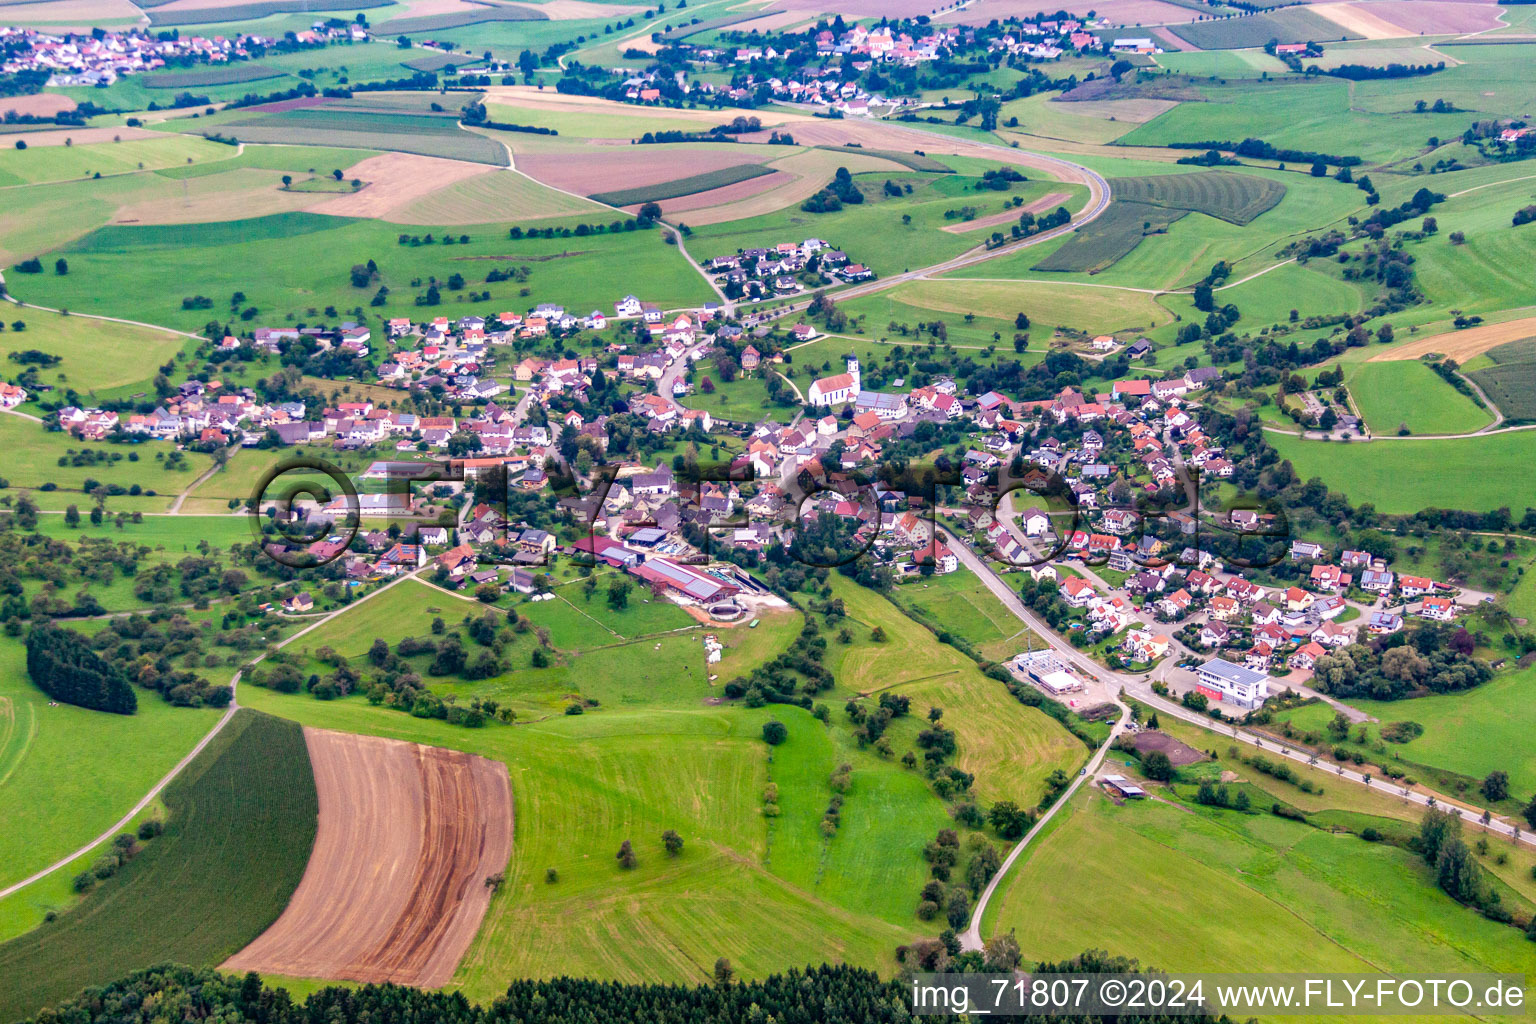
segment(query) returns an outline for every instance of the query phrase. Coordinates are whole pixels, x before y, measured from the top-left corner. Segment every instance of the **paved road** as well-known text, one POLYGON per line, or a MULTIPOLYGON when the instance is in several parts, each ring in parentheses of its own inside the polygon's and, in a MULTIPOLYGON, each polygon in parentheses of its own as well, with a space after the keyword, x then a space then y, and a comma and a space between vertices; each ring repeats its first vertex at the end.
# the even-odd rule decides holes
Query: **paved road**
MULTIPOLYGON (((181 760, 169 771, 125 814, 97 837, 29 876, 0 890, 1 900, 73 862, 126 829, 137 816, 196 758, 230 721, 238 709, 237 688, 243 674, 243 668, 235 673, 231 681, 232 698, 224 713, 215 724, 181 760)), ((327 614, 275 645, 274 649, 282 648, 326 623, 331 619, 377 596, 407 579, 414 578, 417 571, 400 576, 349 605, 345 605, 327 614)), ((264 652, 250 663, 254 665, 266 657, 264 652)))
POLYGON ((1120 735, 1129 718, 1129 707, 1116 701, 1121 713, 1104 743, 1100 746, 1082 771, 1010 852, 980 895, 966 931, 959 936, 962 948, 968 950, 982 950, 984 945, 980 933, 981 922, 989 902, 1006 874, 1031 841, 1043 830, 1059 809, 1066 805, 1085 782, 1093 779, 1116 738, 1120 735))
MULTIPOLYGON (((957 537, 950 546, 960 562, 978 576, 988 588, 1017 618, 1043 638, 1066 664, 1090 677, 1101 679, 1163 715, 1170 716, 1237 742, 1264 749, 1267 753, 1302 764, 1319 764, 1310 753, 1254 734, 1231 723, 1218 724, 1206 716, 1156 694, 1151 687, 1151 676, 1131 676, 1101 667, 1076 650, 1029 610, 1015 591, 987 563, 957 537)), ((1337 778, 1386 791, 1408 803, 1454 811, 1469 825, 1480 825, 1481 809, 1460 805, 1440 796, 1402 786, 1343 766, 1332 766, 1337 778)), ((988 899, 1021 851, 1039 830, 1038 825, 1014 848, 978 902, 961 943, 968 948, 981 948, 980 924, 988 899)), ((1485 826, 1488 832, 1536 847, 1536 834, 1496 819, 1485 826)), ((1092 761, 1089 777, 1101 761, 1106 748, 1102 748, 1092 761)), ((1051 812, 1071 798, 1071 789, 1053 805, 1051 812)), ((1072 788, 1085 779, 1081 775, 1072 788)))

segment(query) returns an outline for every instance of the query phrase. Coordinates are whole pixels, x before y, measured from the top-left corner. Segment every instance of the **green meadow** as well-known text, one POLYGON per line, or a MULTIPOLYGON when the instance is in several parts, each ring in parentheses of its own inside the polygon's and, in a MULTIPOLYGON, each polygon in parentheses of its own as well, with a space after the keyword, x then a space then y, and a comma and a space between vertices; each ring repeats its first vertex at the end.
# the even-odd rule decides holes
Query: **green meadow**
POLYGON ((1098 948, 1168 970, 1277 970, 1334 972, 1493 971, 1530 972, 1536 953, 1515 928, 1490 921, 1455 903, 1435 886, 1432 869, 1406 850, 1274 817, 1147 801, 1118 806, 1092 788, 1075 798, 1065 819, 1028 850, 989 909, 983 932, 989 935, 1014 929, 1026 959, 1068 957, 1080 951, 1086 932, 1098 948))
POLYGON ((1467 396, 1456 390, 1422 362, 1405 360, 1355 363, 1347 372, 1346 385, 1370 428, 1379 435, 1396 433, 1402 425, 1415 434, 1450 434, 1471 432, 1489 424, 1493 417, 1467 396))
MULTIPOLYGON (((147 389, 157 367, 176 356, 187 345, 190 339, 164 331, 82 317, 65 316, 40 310, 10 311, 25 326, 25 330, 9 329, 0 334, 0 360, 18 352, 35 349, 61 358, 61 363, 37 370, 37 380, 56 389, 52 395, 35 393, 29 397, 34 401, 43 397, 58 399, 66 389, 73 389, 89 400, 128 397, 147 389)), ((14 362, 3 363, 5 377, 10 378, 22 367, 14 362)), ((13 275, 12 286, 25 277, 13 275)))
POLYGON ((1319 476, 1332 489, 1347 496, 1354 504, 1373 503, 1379 512, 1394 514, 1411 513, 1430 507, 1491 511, 1502 506, 1521 511, 1532 502, 1526 474, 1536 448, 1536 438, 1528 432, 1497 433, 1460 439, 1390 439, 1349 443, 1313 441, 1270 431, 1264 436, 1284 460, 1289 459, 1301 480, 1319 476))
POLYGON ((0 151, 0 186, 25 185, 117 174, 223 160, 234 154, 229 147, 195 138, 169 135, 149 138, 128 138, 118 142, 107 142, 76 146, 36 145, 23 149, 8 146, 0 151))
POLYGON ((441 301, 429 313, 451 317, 525 307, 543 300, 581 309, 607 308, 628 292, 669 307, 700 304, 714 293, 655 230, 574 238, 510 240, 506 225, 401 228, 384 222, 292 212, 251 220, 185 225, 104 227, 57 250, 70 261, 70 275, 15 279, 11 286, 23 298, 43 304, 196 330, 222 311, 235 291, 244 291, 248 305, 259 310, 254 325, 330 320, 322 309, 365 310, 364 319, 426 314, 413 301, 426 295, 432 277, 440 282, 441 301), (518 282, 484 283, 488 271, 528 264, 532 297, 521 296, 518 282), (370 258, 380 267, 379 279, 361 290, 350 283, 350 267, 370 258), (212 299, 213 310, 184 309, 182 299, 200 296, 212 299), (436 244, 399 244, 400 234, 421 238, 432 233, 436 244), (391 291, 386 306, 369 304, 381 283, 391 291), (443 234, 471 239, 467 244, 443 245, 443 234), (456 273, 464 278, 463 288, 450 290, 447 284, 456 273), (476 302, 470 294, 485 292, 492 297, 476 302))

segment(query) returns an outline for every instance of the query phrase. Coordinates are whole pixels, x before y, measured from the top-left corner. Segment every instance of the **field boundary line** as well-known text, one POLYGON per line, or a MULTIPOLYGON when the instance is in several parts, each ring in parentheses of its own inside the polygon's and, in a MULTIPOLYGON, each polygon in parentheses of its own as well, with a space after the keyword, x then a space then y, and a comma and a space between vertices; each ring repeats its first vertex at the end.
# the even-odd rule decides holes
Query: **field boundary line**
MULTIPOLYGON (((224 728, 240 708, 236 695, 239 682, 246 667, 254 666, 266 656, 264 652, 236 671, 231 680, 231 700, 224 713, 214 725, 183 758, 164 775, 130 810, 96 838, 29 876, 0 890, 2 900, 77 860, 112 838, 130 824, 208 745, 224 728)), ((398 577, 355 602, 338 609, 276 644, 273 649, 280 649, 336 617, 383 593, 403 581, 415 577, 413 572, 398 577)))

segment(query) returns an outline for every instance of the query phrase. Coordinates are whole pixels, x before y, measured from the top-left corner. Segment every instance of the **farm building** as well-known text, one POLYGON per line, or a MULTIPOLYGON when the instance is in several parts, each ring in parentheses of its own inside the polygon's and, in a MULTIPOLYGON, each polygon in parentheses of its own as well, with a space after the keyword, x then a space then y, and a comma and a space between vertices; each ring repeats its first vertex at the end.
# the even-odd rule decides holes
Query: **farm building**
POLYGON ((1106 791, 1112 795, 1125 799, 1145 799, 1147 795, 1146 791, 1120 775, 1107 775, 1102 777, 1101 782, 1106 791))
POLYGON ((684 597, 701 603, 708 604, 728 598, 740 592, 740 587, 709 574, 665 558, 649 558, 627 567, 627 571, 654 587, 673 591, 684 597))

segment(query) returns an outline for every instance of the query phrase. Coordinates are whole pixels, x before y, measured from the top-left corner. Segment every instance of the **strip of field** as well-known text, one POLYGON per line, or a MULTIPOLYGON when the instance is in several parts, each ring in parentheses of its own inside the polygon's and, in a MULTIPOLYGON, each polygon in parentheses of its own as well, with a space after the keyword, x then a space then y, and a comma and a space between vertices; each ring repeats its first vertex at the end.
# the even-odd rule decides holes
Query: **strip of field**
POLYGON ((547 187, 523 174, 504 173, 469 177, 437 189, 407 204, 398 205, 391 210, 387 219, 395 223, 425 225, 452 224, 481 224, 506 221, 521 222, 571 214, 603 214, 602 208, 579 197, 569 195, 547 187))
POLYGON ((1137 203, 1115 200, 1104 213, 1089 224, 1075 232, 1065 244, 1033 266, 1033 270, 1096 273, 1108 268, 1134 249, 1148 233, 1165 232, 1169 225, 1186 216, 1187 211, 1137 203))
POLYGON ((240 111, 232 119, 190 124, 185 130, 197 134, 230 136, 246 142, 336 146, 393 151, 504 166, 510 161, 504 148, 496 141, 460 128, 455 117, 368 108, 340 104, 300 107, 268 113, 240 111))
POLYGON ((1333 2, 1311 5, 1310 10, 1323 16, 1350 33, 1370 40, 1394 38, 1413 34, 1376 13, 1380 5, 1348 2, 1333 2))
POLYGON ((253 20, 275 14, 366 9, 390 5, 394 0, 261 0, 261 2, 185 10, 156 9, 147 13, 152 25, 160 27, 253 20))
MULTIPOLYGON (((691 177, 702 179, 715 174, 736 171, 744 166, 755 167, 773 158, 777 150, 726 144, 707 149, 705 144, 680 146, 668 144, 625 147, 611 154, 598 155, 589 149, 517 155, 517 167, 525 173, 562 190, 592 197, 601 202, 610 202, 600 196, 646 192, 688 182, 690 178, 677 178, 678 169, 691 169, 696 173, 691 177)), ((747 178, 721 178, 716 188, 747 178)), ((667 198, 688 194, 674 191, 667 198)), ((703 191, 705 187, 699 186, 688 191, 703 191)), ((643 198, 626 202, 645 202, 643 198)))
POLYGON ((146 89, 187 89, 258 81, 285 76, 286 72, 272 67, 245 62, 192 70, 147 75, 141 81, 146 89))
POLYGON ((394 152, 371 157, 345 170, 343 180, 357 179, 368 183, 368 187, 362 191, 323 200, 308 208, 314 212, 343 216, 385 218, 393 212, 438 189, 477 175, 493 173, 484 165, 415 154, 394 152))
POLYGON ((316 792, 300 728, 293 723, 243 709, 163 793, 168 816, 163 835, 148 842, 142 852, 61 917, 0 947, 0 1020, 18 1020, 87 986, 102 984, 131 971, 166 962, 212 966, 248 942, 277 918, 299 880, 315 836, 316 792))
POLYGON ((1341 38, 1362 38, 1361 32, 1352 33, 1334 21, 1313 12, 1305 6, 1298 5, 1268 12, 1169 26, 1173 33, 1202 49, 1225 49, 1261 47, 1274 38, 1282 42, 1304 42, 1310 40, 1337 40, 1341 38))
POLYGON ((772 169, 761 165, 740 164, 653 185, 592 194, 592 200, 614 206, 622 206, 677 198, 724 187, 773 173, 772 169))
MULTIPOLYGON (((950 166, 930 156, 906 151, 858 147, 858 152, 864 155, 883 158, 915 171, 938 173, 947 173, 953 171, 950 166)), ((812 148, 845 154, 850 151, 850 147, 821 145, 812 148)))
POLYGON ((390 35, 403 35, 415 33, 432 32, 494 22, 549 20, 545 14, 535 8, 524 6, 506 5, 482 8, 478 10, 396 19, 389 22, 387 26, 390 35))
POLYGON ((1498 346, 1486 353, 1495 365, 1467 373, 1510 420, 1536 420, 1536 336, 1498 346))
POLYGON ((1486 324, 1418 339, 1373 356, 1372 361, 1416 359, 1433 353, 1447 357, 1461 363, 1501 345, 1536 335, 1536 317, 1529 317, 1496 324, 1486 324))
POLYGON ((1173 174, 1111 179, 1112 194, 1118 199, 1207 214, 1240 226, 1247 224, 1279 203, 1286 193, 1286 186, 1270 179, 1250 175, 1212 171, 1189 174, 1173 174))
POLYGON ((438 987, 447 984, 479 927, 491 895, 483 879, 506 868, 512 841, 512 805, 506 769, 497 762, 447 749, 308 728, 304 736, 319 793, 319 830, 311 860, 286 910, 272 927, 222 966, 226 970, 438 987))
POLYGON ((988 216, 945 226, 941 229, 950 233, 964 233, 1014 222, 1023 212, 1036 213, 1056 207, 1071 197, 1067 193, 1053 192, 1020 208, 1007 210, 988 216))

